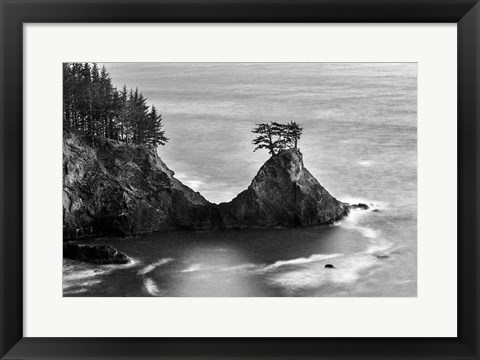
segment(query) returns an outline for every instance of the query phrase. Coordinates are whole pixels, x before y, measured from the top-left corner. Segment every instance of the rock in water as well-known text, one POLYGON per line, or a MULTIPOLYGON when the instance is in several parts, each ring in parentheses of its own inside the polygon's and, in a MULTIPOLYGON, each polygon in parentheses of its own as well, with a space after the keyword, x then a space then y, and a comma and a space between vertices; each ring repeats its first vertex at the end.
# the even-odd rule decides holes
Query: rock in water
POLYGON ((222 228, 269 227, 283 226, 287 227, 298 226, 308 226, 333 223, 349 213, 349 205, 339 201, 328 193, 304 166, 302 153, 296 149, 288 149, 272 157, 262 166, 249 187, 230 202, 219 205, 222 228))
POLYGON ((295 149, 285 150, 269 159, 261 168, 249 187, 230 202, 218 205, 208 202, 203 196, 181 183, 155 152, 146 146, 122 143, 114 140, 96 138, 94 144, 81 133, 65 132, 63 146, 63 225, 64 239, 76 239, 109 235, 127 236, 171 229, 188 229, 195 230, 245 228, 262 228, 308 226, 333 223, 349 213, 350 206, 337 200, 328 193, 304 166, 302 153, 295 149))
POLYGON ((353 204, 349 206, 353 209, 369 210, 369 206, 365 204, 361 203, 357 203, 359 204, 353 204))
POLYGON ((66 258, 81 261, 89 262, 97 264, 126 264, 130 262, 130 260, 127 255, 110 246, 101 245, 99 246, 89 245, 63 244, 63 257, 66 258))

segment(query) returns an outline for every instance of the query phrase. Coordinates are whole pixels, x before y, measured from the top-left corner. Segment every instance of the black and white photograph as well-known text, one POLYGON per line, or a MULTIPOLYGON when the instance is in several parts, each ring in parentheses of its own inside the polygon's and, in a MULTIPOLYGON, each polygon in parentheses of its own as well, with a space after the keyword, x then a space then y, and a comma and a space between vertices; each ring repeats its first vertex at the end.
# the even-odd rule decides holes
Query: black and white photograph
POLYGON ((63 297, 417 297, 417 63, 337 63, 167 62, 149 63, 119 62, 91 62, 63 63, 63 297))

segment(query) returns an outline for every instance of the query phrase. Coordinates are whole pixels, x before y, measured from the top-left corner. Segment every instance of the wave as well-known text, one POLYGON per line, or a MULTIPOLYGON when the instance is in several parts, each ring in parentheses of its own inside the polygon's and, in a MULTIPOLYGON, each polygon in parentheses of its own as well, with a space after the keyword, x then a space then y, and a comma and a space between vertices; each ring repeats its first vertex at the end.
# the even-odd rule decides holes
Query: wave
POLYGON ((198 271, 204 268, 203 267, 201 264, 194 264, 189 267, 185 269, 180 271, 181 272, 183 273, 188 272, 193 272, 198 271))
POLYGON ((136 273, 139 275, 145 275, 151 272, 156 269, 156 268, 166 264, 174 260, 175 259, 169 258, 164 258, 141 269, 136 273))
POLYGON ((360 219, 366 215, 365 210, 357 209, 352 209, 348 217, 345 218, 341 221, 334 225, 339 226, 349 229, 355 230, 361 233, 365 238, 374 239, 380 236, 381 232, 380 230, 375 229, 371 227, 365 226, 360 225, 360 219))
POLYGON ((288 260, 279 260, 274 263, 269 265, 263 264, 256 264, 250 263, 233 266, 225 268, 215 267, 208 268, 209 270, 230 271, 237 272, 246 272, 252 274, 260 274, 264 273, 273 272, 284 267, 297 266, 324 261, 325 260, 335 258, 340 256, 343 254, 314 254, 307 258, 299 258, 288 260))
POLYGON ((64 295, 71 295, 76 294, 83 293, 89 290, 85 288, 80 288, 82 289, 72 290, 65 290, 64 288, 64 295))
POLYGON ((384 255, 389 251, 391 251, 393 247, 393 243, 383 239, 379 240, 371 243, 368 247, 364 253, 366 254, 375 255, 384 255))
POLYGON ((370 160, 364 160, 362 161, 357 161, 357 165, 358 164, 362 166, 366 166, 368 167, 373 165, 374 163, 374 161, 370 160))
POLYGON ((145 278, 144 281, 144 287, 147 292, 151 295, 156 296, 163 296, 165 293, 165 291, 160 290, 155 282, 150 278, 145 278))
POLYGON ((122 269, 134 267, 139 265, 143 262, 142 261, 136 258, 133 258, 129 256, 130 262, 125 264, 112 264, 102 265, 103 268, 108 269, 122 269))
POLYGON ((67 259, 64 259, 63 264, 63 268, 62 287, 65 295, 81 293, 87 291, 89 287, 101 283, 104 276, 109 274, 114 271, 128 267, 134 266, 138 263, 133 260, 130 264, 120 265, 99 265, 67 259))
MULTIPOLYGON (((389 205, 389 203, 384 201, 380 201, 374 200, 358 197, 347 195, 343 196, 340 196, 337 198, 344 202, 350 204, 356 204, 360 203, 365 204, 369 206, 370 210, 378 210, 382 209, 383 210, 388 209, 389 205)), ((369 211, 360 210, 367 214, 368 212, 369 211)))
POLYGON ((281 267, 295 265, 310 264, 308 263, 318 262, 329 259, 335 258, 340 256, 343 254, 314 254, 307 258, 300 258, 289 260, 282 260, 278 261, 271 265, 265 266, 261 271, 270 271, 275 270, 281 267))
MULTIPOLYGON (((341 221, 334 225, 339 226, 349 229, 355 230, 359 232, 364 237, 368 239, 376 239, 383 233, 379 230, 369 226, 361 225, 361 219, 370 214, 370 211, 359 209, 351 209, 350 214, 341 221)), ((344 199, 351 204, 359 204, 357 203, 368 204, 371 210, 378 210, 379 206, 378 202, 374 202, 370 200, 358 198, 348 198, 344 199)), ((382 210, 386 206, 385 202, 382 206, 382 210)))
POLYGON ((363 254, 357 254, 355 255, 338 257, 334 263, 335 269, 325 269, 324 263, 283 272, 272 273, 267 277, 267 281, 272 285, 282 287, 289 293, 294 294, 296 291, 304 289, 314 289, 325 285, 336 286, 351 286, 359 280, 363 271, 366 271, 378 264, 378 260, 369 255, 363 254))
POLYGON ((76 261, 72 260, 64 259, 63 264, 62 289, 65 295, 79 293, 85 291, 77 291, 79 287, 85 288, 99 283, 102 281, 97 277, 110 273, 114 269, 105 268, 105 266, 76 261))

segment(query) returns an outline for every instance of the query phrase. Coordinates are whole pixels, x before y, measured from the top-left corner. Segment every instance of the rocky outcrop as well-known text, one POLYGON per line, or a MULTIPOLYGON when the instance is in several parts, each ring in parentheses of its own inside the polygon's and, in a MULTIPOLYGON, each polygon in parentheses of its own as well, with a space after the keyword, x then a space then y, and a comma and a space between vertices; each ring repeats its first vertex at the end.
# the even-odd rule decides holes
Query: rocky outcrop
POLYGON ((77 133, 65 133, 63 147, 63 225, 64 239, 76 239, 89 236, 112 235, 121 235, 125 236, 162 230, 179 228, 198 229, 211 228, 211 204, 198 193, 183 184, 174 177, 174 173, 166 166, 153 150, 147 147, 121 143, 109 139, 96 140, 95 146, 91 146, 91 142, 77 133))
POLYGON ((300 151, 295 149, 281 151, 282 152, 272 157, 262 166, 249 187, 230 202, 219 204, 222 228, 271 227, 280 226, 284 227, 303 226, 310 226, 322 224, 328 224, 338 220, 347 214, 350 206, 337 200, 328 193, 304 166, 303 157, 300 151))
POLYGON ((110 246, 102 245, 87 245, 67 244, 63 244, 63 257, 70 259, 89 262, 97 264, 126 264, 131 262, 127 255, 110 246))
POLYGON ((302 154, 297 150, 286 150, 270 158, 261 168, 249 187, 230 202, 217 205, 209 202, 199 194, 180 182, 151 148, 122 143, 106 139, 96 139, 95 146, 79 133, 65 133, 63 149, 63 227, 65 240, 105 235, 117 235, 126 236, 170 229, 181 229, 204 230, 208 229, 257 228, 308 226, 333 223, 349 213, 349 205, 338 201, 326 191, 304 166, 302 154))
POLYGON ((368 205, 361 203, 357 203, 359 204, 351 204, 350 207, 351 209, 355 209, 368 210, 370 207, 368 205))

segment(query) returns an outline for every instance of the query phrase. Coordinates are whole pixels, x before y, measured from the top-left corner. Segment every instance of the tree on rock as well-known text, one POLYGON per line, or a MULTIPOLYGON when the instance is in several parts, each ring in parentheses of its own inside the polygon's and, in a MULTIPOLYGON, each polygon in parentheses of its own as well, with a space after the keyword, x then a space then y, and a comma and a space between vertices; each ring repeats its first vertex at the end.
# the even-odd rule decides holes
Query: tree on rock
POLYGON ((279 145, 277 137, 278 137, 277 129, 271 124, 263 123, 259 123, 252 131, 252 132, 259 135, 253 139, 252 144, 256 146, 254 150, 255 151, 263 148, 268 149, 270 154, 275 155, 278 151, 278 145, 279 145))
POLYGON ((251 131, 254 133, 259 135, 253 139, 252 144, 256 146, 254 151, 265 148, 269 150, 269 153, 273 156, 286 149, 297 149, 299 139, 300 139, 303 129, 300 125, 293 121, 289 122, 291 123, 283 124, 275 122, 255 124, 258 125, 251 131))
POLYGON ((290 144, 293 148, 297 149, 298 141, 302 135, 303 129, 300 125, 293 121, 292 121, 286 125, 286 136, 289 140, 290 144))

